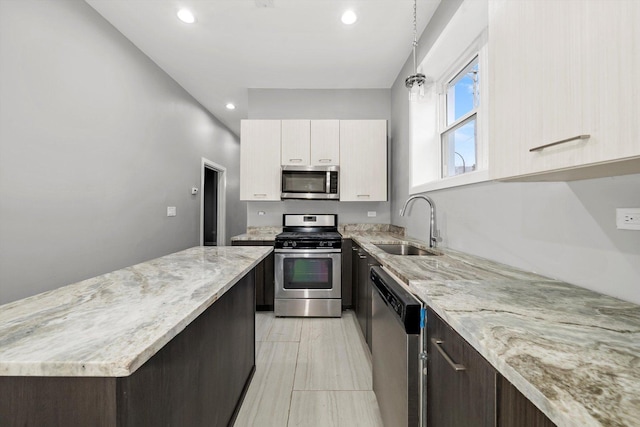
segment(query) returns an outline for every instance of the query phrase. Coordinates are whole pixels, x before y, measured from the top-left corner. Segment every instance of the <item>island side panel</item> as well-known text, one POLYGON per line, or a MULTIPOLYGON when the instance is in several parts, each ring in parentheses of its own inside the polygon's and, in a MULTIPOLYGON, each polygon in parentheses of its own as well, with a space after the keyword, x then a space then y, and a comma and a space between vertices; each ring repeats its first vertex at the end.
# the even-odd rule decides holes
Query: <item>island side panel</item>
POLYGON ((255 268, 244 277, 217 301, 140 368, 130 376, 118 378, 117 385, 118 427, 150 425, 227 426, 235 416, 255 368, 255 268))
POLYGON ((0 377, 0 426, 7 427, 76 426, 116 427, 116 378, 76 377, 17 377, 0 377))

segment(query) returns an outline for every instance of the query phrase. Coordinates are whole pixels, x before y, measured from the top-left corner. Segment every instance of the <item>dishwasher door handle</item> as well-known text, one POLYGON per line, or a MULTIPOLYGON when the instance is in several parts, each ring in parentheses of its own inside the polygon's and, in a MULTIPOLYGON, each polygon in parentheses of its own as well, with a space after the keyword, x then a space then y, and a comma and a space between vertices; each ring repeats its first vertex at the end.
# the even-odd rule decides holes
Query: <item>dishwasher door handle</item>
POLYGON ((464 365, 455 363, 449 356, 442 347, 441 345, 445 341, 434 339, 436 338, 431 338, 431 341, 435 346, 438 351, 441 355, 452 368, 456 371, 462 371, 466 370, 465 366, 464 365))

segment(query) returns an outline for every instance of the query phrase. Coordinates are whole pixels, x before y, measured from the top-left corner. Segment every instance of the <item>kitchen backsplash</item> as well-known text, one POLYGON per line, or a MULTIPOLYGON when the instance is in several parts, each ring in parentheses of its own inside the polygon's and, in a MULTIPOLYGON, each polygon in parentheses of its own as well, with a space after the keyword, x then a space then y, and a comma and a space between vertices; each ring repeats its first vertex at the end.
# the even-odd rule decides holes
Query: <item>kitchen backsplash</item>
POLYGON ((251 227, 276 226, 282 226, 282 214, 302 214, 306 213, 319 214, 338 214, 338 224, 390 224, 390 202, 350 202, 320 201, 290 200, 279 202, 247 202, 247 230, 251 227))

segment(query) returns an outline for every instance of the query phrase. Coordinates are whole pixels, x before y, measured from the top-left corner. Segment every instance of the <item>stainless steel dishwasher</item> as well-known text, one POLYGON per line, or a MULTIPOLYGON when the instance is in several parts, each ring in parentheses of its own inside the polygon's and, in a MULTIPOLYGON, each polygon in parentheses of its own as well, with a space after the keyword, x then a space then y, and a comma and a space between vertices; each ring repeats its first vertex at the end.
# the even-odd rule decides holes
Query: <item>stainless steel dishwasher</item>
POLYGON ((372 347, 373 387, 380 409, 384 425, 390 427, 419 427, 421 422, 423 379, 422 370, 423 364, 420 359, 421 347, 420 335, 423 312, 423 304, 405 289, 380 267, 371 267, 370 277, 374 290, 372 300, 372 347))

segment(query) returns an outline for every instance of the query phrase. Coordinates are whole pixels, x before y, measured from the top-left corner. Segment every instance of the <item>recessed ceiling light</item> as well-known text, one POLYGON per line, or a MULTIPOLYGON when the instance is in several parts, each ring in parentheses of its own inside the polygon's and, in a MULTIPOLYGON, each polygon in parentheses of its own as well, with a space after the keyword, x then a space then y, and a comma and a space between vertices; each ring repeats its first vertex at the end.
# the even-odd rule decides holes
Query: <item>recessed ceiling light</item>
POLYGON ((178 18, 182 21, 182 22, 190 24, 195 22, 195 18, 193 14, 190 10, 186 9, 180 9, 177 13, 178 18))
POLYGON ((233 110, 237 107, 232 103, 227 103, 226 106, 226 108, 230 110, 233 110))
POLYGON ((341 18, 342 22, 347 25, 349 25, 353 24, 357 21, 357 17, 355 13, 351 10, 346 10, 343 14, 341 18))

